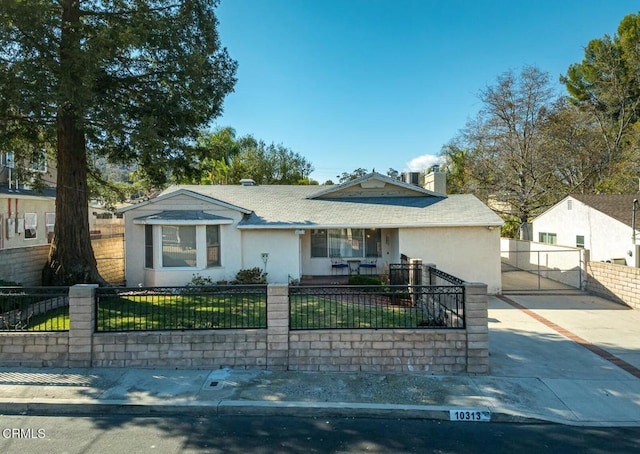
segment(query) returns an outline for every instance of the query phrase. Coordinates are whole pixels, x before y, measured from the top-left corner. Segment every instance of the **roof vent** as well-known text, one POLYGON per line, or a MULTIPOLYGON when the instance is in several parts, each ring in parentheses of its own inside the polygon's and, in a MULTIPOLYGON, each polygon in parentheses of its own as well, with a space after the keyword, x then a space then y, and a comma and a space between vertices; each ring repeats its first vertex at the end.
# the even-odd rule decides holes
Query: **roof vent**
POLYGON ((242 179, 240 180, 240 184, 243 186, 255 186, 256 184, 254 180, 252 179, 248 179, 242 179))

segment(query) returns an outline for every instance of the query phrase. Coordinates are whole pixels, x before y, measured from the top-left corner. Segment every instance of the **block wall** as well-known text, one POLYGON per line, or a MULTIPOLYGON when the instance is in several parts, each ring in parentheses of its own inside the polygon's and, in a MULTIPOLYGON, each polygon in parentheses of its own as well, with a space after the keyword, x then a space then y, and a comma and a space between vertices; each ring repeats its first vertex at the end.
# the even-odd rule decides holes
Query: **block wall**
POLYGON ((590 261, 587 265, 587 291, 619 303, 627 305, 635 309, 640 309, 640 268, 619 265, 603 262, 590 261))
POLYGON ((0 335, 0 366, 5 367, 67 367, 69 354, 69 338, 67 332, 54 333, 2 332, 0 335))

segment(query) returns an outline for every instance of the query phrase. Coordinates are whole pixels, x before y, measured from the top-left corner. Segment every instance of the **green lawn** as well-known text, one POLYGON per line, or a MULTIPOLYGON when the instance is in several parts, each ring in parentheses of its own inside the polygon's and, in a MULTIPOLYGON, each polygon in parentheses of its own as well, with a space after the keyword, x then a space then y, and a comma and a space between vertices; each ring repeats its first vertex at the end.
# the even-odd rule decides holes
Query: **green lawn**
MULTIPOLYGON (((210 329, 253 329, 266 328, 266 295, 236 292, 204 294, 156 294, 134 291, 127 293, 100 296, 97 314, 97 331, 106 331, 210 329)), ((427 326, 438 327, 424 312, 417 308, 400 305, 386 304, 390 301, 379 295, 360 294, 350 301, 340 300, 354 296, 337 295, 331 296, 309 295, 291 295, 291 329, 423 328, 427 326)), ((69 329, 68 307, 62 307, 31 318, 25 331, 60 331, 69 329)))
POLYGON ((368 328, 414 328, 424 326, 426 322, 423 313, 416 308, 401 306, 366 304, 357 304, 339 301, 333 298, 327 298, 302 295, 291 297, 291 329, 368 328))
POLYGON ((266 328, 266 296, 257 294, 222 293, 207 295, 196 295, 192 294, 176 295, 161 294, 157 295, 139 295, 102 297, 98 306, 97 317, 97 331, 160 330, 181 329, 266 328))

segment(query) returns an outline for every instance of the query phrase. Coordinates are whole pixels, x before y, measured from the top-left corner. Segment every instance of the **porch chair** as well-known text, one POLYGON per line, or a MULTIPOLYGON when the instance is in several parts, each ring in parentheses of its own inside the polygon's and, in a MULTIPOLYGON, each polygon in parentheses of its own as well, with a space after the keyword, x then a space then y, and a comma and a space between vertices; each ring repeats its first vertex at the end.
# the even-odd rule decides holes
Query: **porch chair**
POLYGON ((364 270, 366 273, 364 274, 376 274, 377 268, 377 258, 367 258, 360 263, 360 268, 364 270))
POLYGON ((332 257, 331 260, 332 274, 344 274, 344 270, 346 270, 348 266, 348 264, 343 260, 339 257, 332 257))

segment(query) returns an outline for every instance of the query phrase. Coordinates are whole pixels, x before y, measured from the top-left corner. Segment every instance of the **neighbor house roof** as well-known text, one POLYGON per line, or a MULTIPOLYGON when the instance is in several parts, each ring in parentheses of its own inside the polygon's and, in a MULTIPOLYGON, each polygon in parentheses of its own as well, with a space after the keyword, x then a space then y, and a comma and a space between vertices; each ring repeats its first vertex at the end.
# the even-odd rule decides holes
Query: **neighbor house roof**
MULTIPOLYGON (((504 221, 473 195, 442 195, 400 182, 396 189, 396 180, 377 174, 368 174, 374 179, 390 185, 395 190, 399 187, 401 196, 381 195, 378 183, 370 192, 374 196, 367 196, 367 183, 362 186, 363 190, 352 196, 344 192, 333 199, 329 193, 351 188, 355 183, 351 182, 329 188, 311 185, 306 186, 282 185, 249 186, 231 185, 182 185, 168 188, 158 197, 165 199, 176 193, 189 194, 196 193, 207 199, 224 202, 234 207, 241 207, 247 214, 237 227, 245 229, 285 228, 402 227, 500 226, 504 221)), ((367 181, 364 177, 359 183, 367 181)))
MULTIPOLYGON (((572 194, 571 197, 621 222, 630 227, 632 226, 633 201, 640 198, 637 194, 589 194, 585 195, 577 194, 572 194)), ((640 217, 640 211, 636 214, 640 217)))

